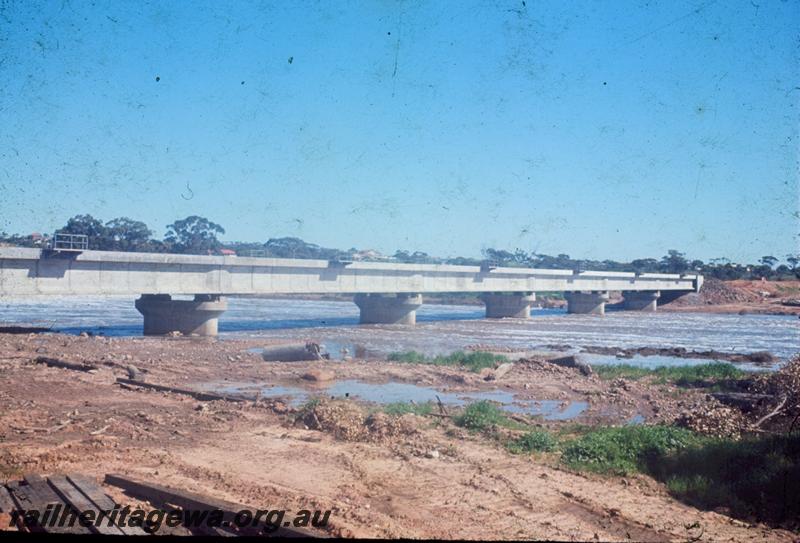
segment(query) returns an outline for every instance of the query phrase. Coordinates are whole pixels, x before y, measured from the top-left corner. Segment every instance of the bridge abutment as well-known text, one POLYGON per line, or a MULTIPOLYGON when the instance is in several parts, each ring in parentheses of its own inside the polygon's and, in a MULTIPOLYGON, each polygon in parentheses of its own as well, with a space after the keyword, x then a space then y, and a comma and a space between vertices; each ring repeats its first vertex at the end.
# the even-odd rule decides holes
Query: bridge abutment
POLYGON ((136 308, 144 317, 144 335, 164 335, 176 331, 185 335, 216 336, 218 332, 218 317, 227 310, 227 300, 219 295, 207 294, 196 294, 193 300, 172 300, 169 294, 143 294, 135 303, 136 308))
POLYGON ((381 294, 356 294, 354 301, 360 310, 360 324, 403 324, 414 325, 416 321, 416 311, 422 304, 422 296, 418 294, 408 294, 402 293, 397 295, 381 294))
POLYGON ((484 293, 479 297, 484 303, 486 307, 486 318, 530 318, 530 311, 531 305, 536 299, 534 293, 484 293))
POLYGON ((608 292, 566 292, 565 297, 568 303, 568 313, 581 314, 588 314, 605 315, 605 303, 609 300, 608 292))
POLYGON ((657 301, 660 296, 660 291, 623 291, 624 302, 622 307, 626 310, 633 310, 651 312, 655 312, 657 308, 657 301))

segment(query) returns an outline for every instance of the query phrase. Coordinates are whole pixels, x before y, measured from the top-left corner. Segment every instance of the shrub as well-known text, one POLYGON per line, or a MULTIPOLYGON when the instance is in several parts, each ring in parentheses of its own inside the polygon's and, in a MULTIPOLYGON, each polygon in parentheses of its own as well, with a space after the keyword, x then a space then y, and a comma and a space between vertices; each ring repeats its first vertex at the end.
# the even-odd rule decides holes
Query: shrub
POLYGON ((541 430, 532 430, 508 443, 506 447, 511 453, 516 454, 539 452, 549 452, 555 450, 557 443, 556 439, 549 433, 541 430))
POLYGON ((493 425, 508 426, 510 422, 501 409, 489 401, 483 400, 471 404, 466 407, 464 412, 454 418, 454 422, 459 426, 472 430, 485 430, 493 425))
POLYGON ((676 497, 697 507, 708 509, 727 507, 733 516, 748 519, 755 518, 760 521, 776 523, 794 520, 794 528, 800 527, 800 443, 800 433, 796 432, 792 434, 748 436, 739 441, 725 440, 713 440, 649 462, 647 471, 666 484, 670 492, 676 497))

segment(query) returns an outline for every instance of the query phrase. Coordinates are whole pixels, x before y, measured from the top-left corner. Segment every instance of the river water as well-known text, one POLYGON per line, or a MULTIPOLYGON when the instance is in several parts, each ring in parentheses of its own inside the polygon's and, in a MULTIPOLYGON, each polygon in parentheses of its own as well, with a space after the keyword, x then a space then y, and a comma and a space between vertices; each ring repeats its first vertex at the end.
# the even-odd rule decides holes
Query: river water
MULTIPOLYGON (((726 352, 768 351, 784 360, 800 352, 800 321, 792 316, 679 313, 608 312, 604 317, 588 315, 568 315, 563 309, 534 309, 530 320, 485 320, 483 305, 424 305, 418 310, 416 327, 393 325, 358 326, 358 308, 350 302, 273 299, 229 298, 229 309, 219 320, 220 337, 242 337, 316 341, 324 344, 335 358, 343 347, 357 355, 384 355, 394 351, 416 350, 428 354, 447 353, 477 344, 526 350, 553 344, 592 345, 626 348, 645 347, 683 347, 689 350, 716 350, 726 352)), ((0 325, 34 325, 51 327, 53 331, 76 334, 85 331, 113 336, 138 336, 142 334, 142 317, 134 308, 134 298, 125 296, 53 297, 7 298, 0 300, 0 325)))

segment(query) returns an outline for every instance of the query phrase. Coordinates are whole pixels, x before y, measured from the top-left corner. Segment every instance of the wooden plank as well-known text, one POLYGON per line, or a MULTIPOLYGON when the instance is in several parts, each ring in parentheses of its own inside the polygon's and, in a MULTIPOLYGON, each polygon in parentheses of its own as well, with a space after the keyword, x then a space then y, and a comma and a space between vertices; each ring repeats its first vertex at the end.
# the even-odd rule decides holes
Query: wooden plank
POLYGON ((15 509, 16 507, 8 489, 4 485, 0 485, 0 512, 9 513, 15 509))
MULTIPOLYGON (((191 492, 179 490, 151 483, 142 482, 126 476, 111 474, 106 474, 104 483, 123 488, 127 492, 139 498, 154 504, 172 504, 185 510, 204 511, 212 511, 218 509, 222 511, 224 520, 233 523, 236 513, 244 509, 255 511, 252 507, 191 492)), ((320 533, 311 529, 282 526, 268 534, 274 537, 320 537, 320 533)), ((264 527, 263 522, 259 526, 264 527)))
POLYGON ((61 526, 57 525, 56 520, 61 517, 65 509, 69 510, 70 506, 56 494, 41 475, 35 474, 26 474, 22 477, 27 484, 26 492, 38 502, 37 509, 42 520, 40 524, 43 529, 48 533, 90 534, 92 531, 76 522, 73 526, 61 526), (43 516, 48 506, 52 506, 51 513, 54 517, 52 521, 49 517, 45 523, 43 516))
MULTIPOLYGON (((27 510, 33 510, 35 506, 33 500, 26 491, 18 482, 10 482, 6 485, 10 493, 10 495, 14 501, 15 509, 21 513, 27 510)), ((20 530, 31 532, 40 533, 44 531, 37 525, 28 525, 23 523, 23 519, 21 517, 18 521, 20 530)))
MULTIPOLYGON (((67 479, 99 509, 105 511, 112 511, 117 505, 102 489, 95 481, 88 477, 81 474, 66 474, 67 479)), ((149 535, 141 527, 122 525, 118 524, 114 524, 126 535, 149 535)))
POLYGON ((121 378, 117 378, 116 382, 121 384, 130 385, 167 392, 188 395, 202 401, 212 401, 221 400, 235 402, 251 401, 255 398, 250 398, 239 396, 227 396, 209 392, 204 392, 163 385, 136 380, 121 378))
POLYGON ((11 515, 12 511, 17 509, 16 505, 8 489, 4 485, 0 485, 0 531, 17 531, 18 527, 12 521, 13 519, 11 515))
MULTIPOLYGON (((66 502, 78 511, 94 511, 96 516, 101 512, 87 497, 68 481, 64 475, 53 475, 48 478, 50 485, 59 496, 66 502)), ((122 531, 118 527, 108 525, 108 519, 104 517, 102 521, 94 523, 89 527, 93 532, 105 535, 121 535, 122 531)))

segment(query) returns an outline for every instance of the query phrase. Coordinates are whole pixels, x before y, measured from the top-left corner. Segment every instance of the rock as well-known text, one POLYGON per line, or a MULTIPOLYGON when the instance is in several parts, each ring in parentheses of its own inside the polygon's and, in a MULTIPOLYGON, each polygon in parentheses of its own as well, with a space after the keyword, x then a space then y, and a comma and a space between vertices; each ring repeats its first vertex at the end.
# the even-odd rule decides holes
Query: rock
POLYGON ((427 451, 425 455, 428 458, 435 459, 439 458, 440 454, 438 450, 433 450, 427 451))
POLYGON ((288 406, 282 402, 280 401, 275 401, 272 405, 272 410, 277 414, 286 414, 289 410, 288 406))
POLYGON ((330 370, 312 369, 302 375, 301 378, 308 381, 320 382, 333 380, 335 376, 334 372, 330 370))
POLYGON ((547 360, 549 363, 564 367, 575 368, 579 370, 583 375, 588 376, 593 373, 591 367, 582 356, 575 354, 577 355, 571 355, 564 357, 560 357, 547 360))

